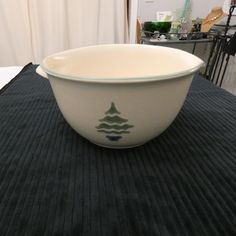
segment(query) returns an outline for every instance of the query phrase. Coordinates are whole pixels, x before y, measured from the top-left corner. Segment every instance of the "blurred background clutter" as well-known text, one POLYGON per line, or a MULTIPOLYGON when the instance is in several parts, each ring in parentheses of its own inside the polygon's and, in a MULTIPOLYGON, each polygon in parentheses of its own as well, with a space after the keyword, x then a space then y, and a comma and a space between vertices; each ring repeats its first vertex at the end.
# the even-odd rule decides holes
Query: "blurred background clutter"
POLYGON ((231 92, 236 94, 236 78, 235 40, 236 19, 235 0, 156 0, 49 0, 0 0, 0 67, 13 66, 23 66, 30 62, 39 63, 48 55, 68 49, 98 44, 121 43, 139 43, 175 47, 192 53, 202 58, 205 62, 205 67, 201 72, 204 77, 231 92))
POLYGON ((166 46, 177 48, 187 51, 196 55, 205 61, 205 67, 201 72, 204 77, 219 86, 224 88, 236 95, 236 80, 235 76, 236 70, 235 48, 236 42, 236 37, 235 33, 236 25, 236 7, 235 0, 212 0, 208 1, 202 0, 190 0, 172 1, 168 0, 164 1, 156 0, 139 0, 139 6, 137 14, 138 20, 141 29, 138 33, 137 43, 166 46))

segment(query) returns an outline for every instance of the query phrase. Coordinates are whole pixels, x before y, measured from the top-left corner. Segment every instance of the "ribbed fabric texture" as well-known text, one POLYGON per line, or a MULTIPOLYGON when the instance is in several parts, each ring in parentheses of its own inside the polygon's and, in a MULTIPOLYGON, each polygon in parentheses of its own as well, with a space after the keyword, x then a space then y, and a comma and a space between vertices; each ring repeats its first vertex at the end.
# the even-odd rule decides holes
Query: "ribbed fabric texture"
POLYGON ((0 94, 0 236, 67 235, 85 236, 89 235, 152 236, 232 236, 236 235, 236 97, 200 78, 195 77, 183 108, 173 124, 161 135, 143 146, 125 150, 114 150, 98 147, 83 138, 71 129, 62 116, 57 106, 48 81, 35 74, 35 65, 27 65, 13 83, 0 94))

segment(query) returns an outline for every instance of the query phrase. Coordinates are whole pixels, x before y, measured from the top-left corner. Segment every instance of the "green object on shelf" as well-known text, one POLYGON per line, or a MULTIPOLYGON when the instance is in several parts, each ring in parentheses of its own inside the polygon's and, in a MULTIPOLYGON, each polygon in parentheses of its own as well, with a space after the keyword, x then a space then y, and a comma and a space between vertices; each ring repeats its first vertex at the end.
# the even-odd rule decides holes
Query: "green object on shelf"
POLYGON ((143 28, 144 31, 146 36, 152 36, 155 31, 157 31, 161 33, 168 33, 171 27, 171 23, 173 22, 167 21, 163 22, 161 21, 157 22, 159 21, 146 21, 145 23, 144 21, 143 28))

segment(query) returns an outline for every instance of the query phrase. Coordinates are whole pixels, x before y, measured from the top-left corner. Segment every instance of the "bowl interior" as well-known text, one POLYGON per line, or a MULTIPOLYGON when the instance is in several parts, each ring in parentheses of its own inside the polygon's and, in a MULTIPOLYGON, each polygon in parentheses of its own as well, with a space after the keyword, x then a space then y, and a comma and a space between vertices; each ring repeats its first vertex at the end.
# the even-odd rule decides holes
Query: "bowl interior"
POLYGON ((43 62, 42 66, 46 73, 63 78, 70 78, 89 81, 89 80, 102 81, 119 81, 146 80, 149 78, 161 79, 180 76, 180 75, 192 73, 196 70, 200 68, 202 64, 202 60, 192 54, 176 49, 158 46, 122 44, 117 44, 113 45, 101 45, 75 49, 55 54, 46 58, 43 62))

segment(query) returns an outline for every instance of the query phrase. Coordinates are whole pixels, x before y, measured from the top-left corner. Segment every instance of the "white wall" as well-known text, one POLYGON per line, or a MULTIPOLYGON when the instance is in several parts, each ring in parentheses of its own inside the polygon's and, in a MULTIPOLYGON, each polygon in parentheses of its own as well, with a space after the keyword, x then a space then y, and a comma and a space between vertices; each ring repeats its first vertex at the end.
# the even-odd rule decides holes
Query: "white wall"
MULTIPOLYGON (((138 16, 139 16, 141 21, 155 20, 157 11, 169 11, 167 10, 173 11, 178 8, 180 8, 184 6, 184 4, 185 0, 139 0, 138 16)), ((210 11, 214 6, 223 6, 224 0, 192 0, 192 17, 193 19, 197 17, 204 18, 210 11)))

